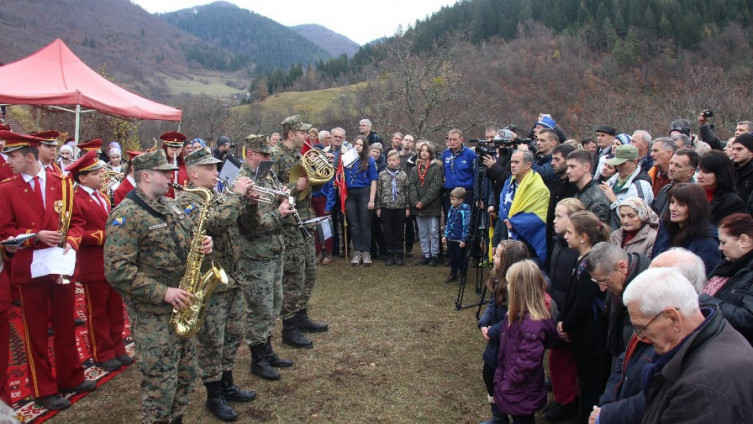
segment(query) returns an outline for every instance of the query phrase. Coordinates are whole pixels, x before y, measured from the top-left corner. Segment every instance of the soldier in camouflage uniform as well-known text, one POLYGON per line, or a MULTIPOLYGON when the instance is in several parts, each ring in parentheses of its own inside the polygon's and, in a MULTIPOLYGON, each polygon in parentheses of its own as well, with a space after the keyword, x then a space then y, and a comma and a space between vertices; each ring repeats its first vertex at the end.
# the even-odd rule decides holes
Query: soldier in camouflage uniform
MULTIPOLYGON (((187 189, 201 187, 209 189, 214 197, 212 209, 207 218, 206 231, 213 238, 214 246, 212 254, 204 258, 202 271, 206 271, 214 264, 223 268, 228 275, 228 285, 218 285, 211 296, 206 309, 203 324, 197 336, 197 359, 200 376, 207 390, 206 408, 222 421, 233 421, 239 416, 226 401, 251 402, 256 396, 255 392, 242 390, 234 385, 232 372, 238 347, 244 336, 244 320, 245 305, 240 287, 233 274, 239 251, 238 246, 240 237, 237 224, 242 199, 252 184, 250 178, 240 177, 235 180, 233 189, 220 196, 214 190, 218 175, 216 164, 221 162, 205 149, 199 149, 185 157, 186 169, 189 182, 187 189)), ((175 200, 196 227, 204 198, 202 194, 183 190, 175 200)))
MULTIPOLYGON (((175 166, 167 163, 164 152, 160 150, 145 153, 133 159, 137 187, 112 211, 106 225, 105 262, 105 275, 108 281, 123 297, 126 303, 131 321, 131 330, 135 342, 138 368, 141 375, 141 423, 180 423, 189 403, 193 382, 196 376, 196 347, 195 338, 179 338, 169 324, 173 308, 183 309, 191 304, 192 294, 178 287, 184 271, 194 229, 184 213, 173 200, 165 197, 175 166)), ((208 254, 212 252, 212 238, 207 236, 202 242, 201 253, 208 254)))
MULTIPOLYGON (((328 328, 326 324, 313 322, 306 313, 316 277, 315 260, 315 247, 313 237, 304 238, 298 228, 295 220, 291 217, 284 221, 283 235, 286 247, 283 276, 283 302, 281 314, 283 321, 282 342, 295 347, 310 349, 314 343, 300 332, 325 332, 328 328)), ((289 182, 291 168, 301 163, 301 148, 310 124, 303 123, 299 114, 282 120, 283 139, 274 147, 272 158, 275 162, 273 170, 280 181, 289 185, 290 196, 296 199, 296 205, 300 218, 304 221, 313 217, 311 206, 311 190, 306 175, 299 177, 297 181, 289 182)))
MULTIPOLYGON (((243 210, 238 220, 240 232, 240 255, 235 272, 242 286, 247 305, 247 320, 246 340, 252 352, 251 372, 265 380, 279 380, 280 374, 276 367, 289 367, 293 365, 292 361, 278 357, 273 351, 271 343, 271 333, 275 321, 280 314, 283 294, 282 286, 284 242, 282 238, 283 219, 293 213, 287 197, 273 203, 257 202, 247 196, 243 203, 243 210)), ((262 161, 269 160, 271 149, 265 136, 251 134, 246 139, 246 157, 239 173, 240 176, 254 179, 259 186, 271 189, 278 189, 271 176, 258 176, 257 171, 262 161)))

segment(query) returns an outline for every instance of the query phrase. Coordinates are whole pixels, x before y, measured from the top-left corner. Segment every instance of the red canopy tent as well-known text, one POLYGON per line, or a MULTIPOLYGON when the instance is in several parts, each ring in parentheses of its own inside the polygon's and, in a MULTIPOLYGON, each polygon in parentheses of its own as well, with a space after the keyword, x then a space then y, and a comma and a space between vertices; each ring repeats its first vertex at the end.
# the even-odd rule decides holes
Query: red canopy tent
POLYGON ((80 118, 82 107, 122 117, 152 120, 181 121, 183 111, 141 97, 109 81, 90 68, 69 49, 61 39, 57 40, 28 57, 0 67, 0 104, 25 104, 39 106, 43 105, 76 113, 76 139, 78 143, 80 118), (63 107, 59 105, 75 105, 75 110, 63 107))

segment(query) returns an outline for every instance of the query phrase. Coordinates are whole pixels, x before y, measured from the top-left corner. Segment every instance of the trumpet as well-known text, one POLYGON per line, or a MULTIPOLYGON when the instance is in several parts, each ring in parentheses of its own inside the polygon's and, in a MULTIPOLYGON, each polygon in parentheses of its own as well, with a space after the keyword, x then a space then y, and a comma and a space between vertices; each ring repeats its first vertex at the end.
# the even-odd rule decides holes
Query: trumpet
POLYGON ((275 203, 277 197, 287 198, 289 197, 289 193, 285 191, 272 189, 264 187, 258 186, 254 186, 249 190, 261 194, 261 196, 252 198, 256 201, 271 204, 275 203))

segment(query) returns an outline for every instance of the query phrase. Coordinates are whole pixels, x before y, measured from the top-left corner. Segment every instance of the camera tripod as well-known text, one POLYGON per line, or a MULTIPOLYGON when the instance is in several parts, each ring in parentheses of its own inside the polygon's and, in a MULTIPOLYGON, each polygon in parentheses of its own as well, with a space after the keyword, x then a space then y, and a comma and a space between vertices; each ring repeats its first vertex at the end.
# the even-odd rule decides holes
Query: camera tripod
MULTIPOLYGON (((491 267, 491 263, 488 260, 488 252, 489 238, 488 234, 489 226, 489 217, 485 210, 478 206, 478 202, 474 202, 471 215, 471 227, 473 230, 466 250, 465 265, 460 275, 460 279, 457 297, 455 305, 457 311, 478 306, 480 312, 480 307, 485 303, 484 299, 486 291, 485 284, 485 280, 488 275, 488 271, 491 267), (479 302, 467 304, 463 304, 469 268, 475 268, 474 278, 476 294, 480 296, 479 302)), ((479 314, 477 311, 477 320, 479 314)))

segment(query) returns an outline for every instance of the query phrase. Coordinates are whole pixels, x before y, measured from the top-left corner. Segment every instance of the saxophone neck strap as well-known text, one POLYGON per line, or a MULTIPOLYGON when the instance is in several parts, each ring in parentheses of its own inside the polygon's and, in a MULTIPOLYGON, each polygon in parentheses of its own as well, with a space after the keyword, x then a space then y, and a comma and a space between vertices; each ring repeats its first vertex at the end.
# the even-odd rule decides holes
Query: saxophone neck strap
MULTIPOLYGON (((159 219, 169 224, 170 223, 167 218, 167 215, 161 213, 155 210, 144 201, 141 197, 136 194, 136 190, 132 190, 125 196, 133 201, 148 213, 154 217, 159 219)), ((185 250, 180 242, 179 238, 171 226, 169 230, 170 235, 173 240, 178 256, 185 261, 187 257, 185 250)))
POLYGON ((136 194, 136 190, 132 190, 125 196, 130 199, 151 215, 156 218, 166 221, 166 215, 156 211, 144 201, 141 197, 136 194))

